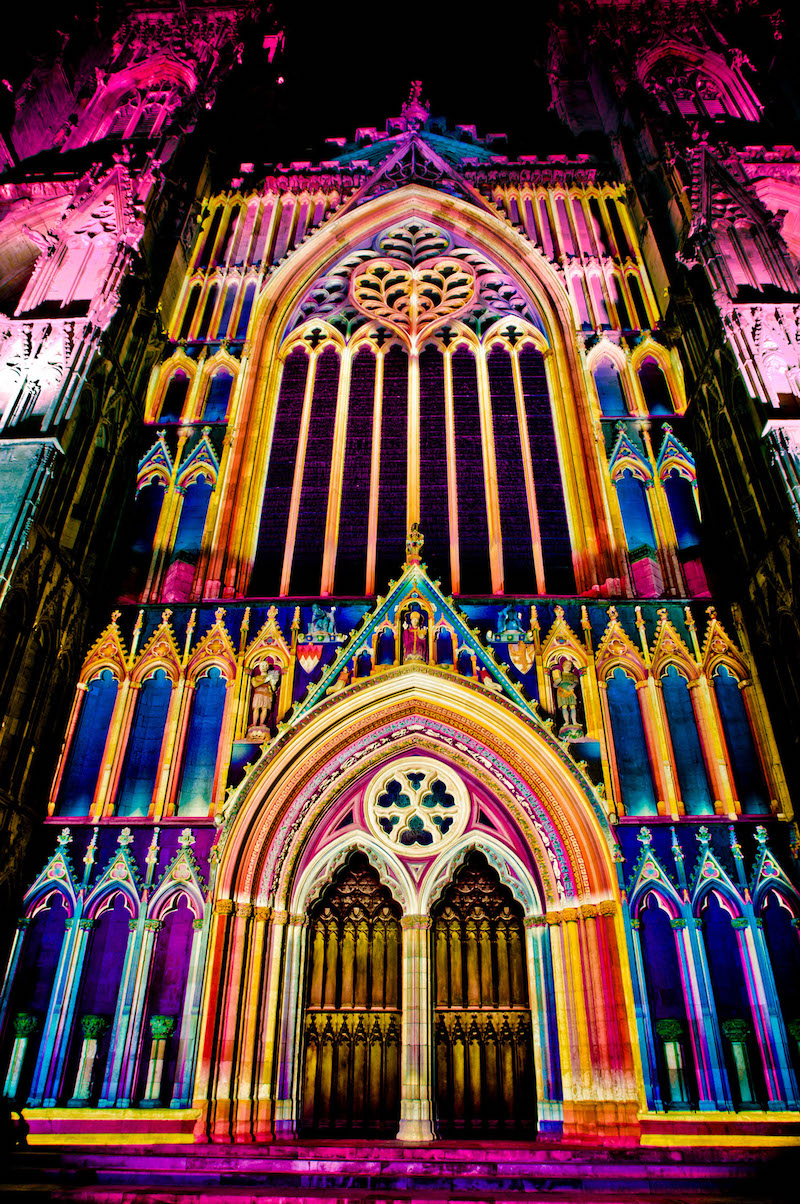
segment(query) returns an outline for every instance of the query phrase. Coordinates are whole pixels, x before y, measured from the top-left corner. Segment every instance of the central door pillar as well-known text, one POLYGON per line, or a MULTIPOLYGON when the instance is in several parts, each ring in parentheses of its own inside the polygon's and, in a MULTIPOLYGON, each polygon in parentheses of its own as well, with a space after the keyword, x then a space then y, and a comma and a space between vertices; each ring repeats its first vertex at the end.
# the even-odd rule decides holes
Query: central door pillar
POLYGON ((400 1123, 396 1139, 409 1142, 425 1142, 434 1140, 432 1092, 433 1088, 432 1059, 433 1039, 431 986, 432 980, 429 932, 431 921, 430 916, 408 915, 402 918, 402 989, 403 1011, 401 1064, 401 1092, 400 1123))

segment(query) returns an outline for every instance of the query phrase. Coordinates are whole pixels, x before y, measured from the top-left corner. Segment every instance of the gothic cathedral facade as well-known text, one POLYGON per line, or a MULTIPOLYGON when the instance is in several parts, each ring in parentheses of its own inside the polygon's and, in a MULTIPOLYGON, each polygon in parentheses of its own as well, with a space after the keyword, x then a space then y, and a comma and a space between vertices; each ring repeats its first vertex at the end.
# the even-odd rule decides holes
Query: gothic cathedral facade
POLYGON ((800 852, 793 814, 799 635, 790 591, 800 528, 800 150, 757 147, 765 105, 756 67, 722 35, 734 4, 553 3, 545 68, 567 146, 589 135, 604 152, 545 155, 510 153, 501 138, 435 117, 419 82, 386 125, 329 141, 317 159, 277 167, 244 161, 224 180, 197 157, 196 135, 222 81, 257 42, 265 74, 278 71, 283 33, 243 0, 137 4, 60 72, 40 67, 20 91, 0 182, 0 252, 5 258, 0 339, 4 727, 0 758, 8 840, 39 824, 0 1000, 3 1095, 26 1113, 32 1141, 255 1142, 342 1137, 666 1144, 792 1140, 800 1127, 800 852), (101 616, 91 608, 115 542, 114 603, 101 616))

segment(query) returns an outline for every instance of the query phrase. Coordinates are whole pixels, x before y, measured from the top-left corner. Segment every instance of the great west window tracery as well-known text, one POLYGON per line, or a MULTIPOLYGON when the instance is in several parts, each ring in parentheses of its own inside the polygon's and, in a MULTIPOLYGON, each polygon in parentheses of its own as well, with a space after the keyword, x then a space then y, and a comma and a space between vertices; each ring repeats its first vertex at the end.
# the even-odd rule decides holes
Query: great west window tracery
POLYGON ((263 595, 345 592, 373 594, 401 560, 407 526, 417 520, 428 534, 426 552, 432 569, 453 592, 487 594, 514 587, 527 592, 572 592, 575 588, 563 482, 544 357, 548 349, 537 308, 482 256, 436 228, 410 222, 380 235, 315 284, 302 299, 284 344, 252 590, 263 595))

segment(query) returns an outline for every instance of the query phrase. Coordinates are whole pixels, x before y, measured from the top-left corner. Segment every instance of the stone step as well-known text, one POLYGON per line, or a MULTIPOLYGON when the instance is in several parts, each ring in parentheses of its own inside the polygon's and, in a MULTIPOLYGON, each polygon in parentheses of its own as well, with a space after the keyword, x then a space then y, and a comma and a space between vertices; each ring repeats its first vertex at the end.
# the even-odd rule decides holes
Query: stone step
POLYGON ((595 1199, 606 1204, 669 1204, 740 1201, 776 1204, 783 1186, 796 1185, 797 1151, 727 1147, 680 1149, 609 1149, 551 1144, 507 1146, 448 1144, 409 1148, 397 1143, 380 1144, 345 1142, 322 1145, 283 1143, 259 1147, 208 1145, 163 1147, 36 1147, 13 1155, 9 1188, 24 1186, 42 1198, 132 1204, 143 1202, 250 1200, 367 1200, 372 1204, 394 1201, 454 1200, 498 1202, 543 1193, 549 1199, 586 1204, 595 1199))

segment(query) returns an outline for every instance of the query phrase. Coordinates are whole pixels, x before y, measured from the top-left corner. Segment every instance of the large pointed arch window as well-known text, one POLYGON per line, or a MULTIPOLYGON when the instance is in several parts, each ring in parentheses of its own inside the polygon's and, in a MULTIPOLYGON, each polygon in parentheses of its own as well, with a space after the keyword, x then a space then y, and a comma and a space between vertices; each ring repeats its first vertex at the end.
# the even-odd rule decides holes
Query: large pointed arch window
POLYGON ((256 595, 372 594, 384 590, 403 564, 405 537, 412 521, 423 524, 426 563, 447 592, 478 596, 513 590, 522 594, 574 592, 573 556, 562 466, 545 352, 544 324, 533 302, 479 253, 434 226, 412 221, 380 233, 368 248, 351 255, 310 288, 290 320, 281 359, 251 590, 256 595))

